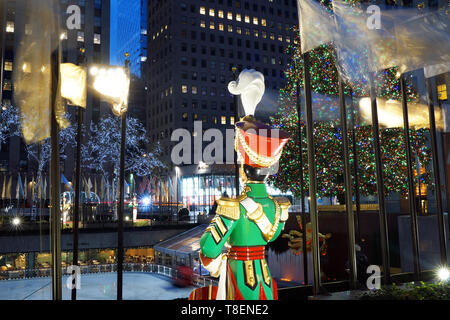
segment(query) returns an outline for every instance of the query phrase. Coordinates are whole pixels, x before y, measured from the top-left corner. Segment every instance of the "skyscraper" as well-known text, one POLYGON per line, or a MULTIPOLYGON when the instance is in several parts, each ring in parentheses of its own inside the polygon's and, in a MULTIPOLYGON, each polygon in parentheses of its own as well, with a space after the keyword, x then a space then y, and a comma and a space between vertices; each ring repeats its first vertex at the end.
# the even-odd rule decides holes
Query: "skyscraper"
POLYGON ((140 78, 145 72, 145 65, 147 58, 147 0, 112 0, 111 5, 111 64, 116 65, 124 65, 125 57, 125 53, 129 53, 130 64, 131 73, 140 78))
MULTIPOLYGON (((284 48, 295 39, 292 28, 298 21, 296 0, 277 0, 251 1, 223 0, 200 1, 190 0, 168 1, 156 0, 149 2, 148 13, 148 58, 147 85, 148 89, 147 102, 147 125, 153 142, 160 142, 164 156, 169 164, 167 175, 172 175, 171 151, 174 145, 170 140, 174 130, 181 128, 188 130, 194 138, 210 128, 220 129, 224 137, 226 129, 233 129, 236 120, 234 99, 227 90, 228 83, 234 79, 232 68, 237 67, 237 75, 245 68, 258 70, 265 75, 266 92, 256 117, 268 116, 260 112, 265 109, 273 114, 277 111, 278 89, 284 86, 284 71, 288 58, 284 48), (194 125, 195 120, 202 123, 202 131, 198 132, 194 125)), ((183 176, 198 175, 199 163, 194 163, 190 166, 183 165, 181 169, 183 176)), ((223 175, 233 174, 233 170, 224 170, 223 175)))

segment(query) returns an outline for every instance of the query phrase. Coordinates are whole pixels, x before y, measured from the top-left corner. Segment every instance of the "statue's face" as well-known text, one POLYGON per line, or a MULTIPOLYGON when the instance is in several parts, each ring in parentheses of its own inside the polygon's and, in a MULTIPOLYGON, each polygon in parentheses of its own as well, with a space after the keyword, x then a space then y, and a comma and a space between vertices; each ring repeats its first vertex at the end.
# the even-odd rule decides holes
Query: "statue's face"
POLYGON ((244 171, 246 175, 248 180, 253 181, 259 181, 264 182, 269 176, 269 171, 265 168, 256 168, 245 164, 244 167, 244 171))

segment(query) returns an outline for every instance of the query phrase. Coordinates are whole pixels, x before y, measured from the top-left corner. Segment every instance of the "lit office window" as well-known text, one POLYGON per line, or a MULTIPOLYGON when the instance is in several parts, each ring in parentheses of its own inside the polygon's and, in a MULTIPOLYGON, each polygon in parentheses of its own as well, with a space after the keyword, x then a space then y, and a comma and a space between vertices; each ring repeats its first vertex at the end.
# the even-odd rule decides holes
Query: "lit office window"
POLYGON ((276 64, 276 60, 273 56, 271 59, 271 62, 273 65, 276 64))
POLYGON ((270 33, 270 38, 271 40, 275 40, 275 34, 274 33, 270 33))
POLYGON ((250 33, 250 29, 246 28, 245 29, 245 35, 248 35, 249 37, 250 33))
POLYGON ((192 94, 196 95, 198 93, 197 88, 196 86, 192 86, 192 94))
POLYGON ((14 33, 14 22, 8 21, 7 20, 6 27, 6 32, 9 33, 14 33))
POLYGON ((84 32, 82 31, 78 31, 77 34, 77 41, 80 42, 84 42, 84 32))
POLYGON ((290 43, 291 42, 290 37, 286 37, 285 39, 287 43, 290 43))
POLYGON ((250 23, 250 18, 247 14, 245 17, 245 23, 250 23))
POLYGON ((8 91, 12 91, 12 83, 10 79, 4 79, 3 88, 3 90, 8 91))
POLYGON ((227 26, 228 32, 233 32, 233 28, 232 25, 229 25, 227 26))
POLYGON ((200 27, 205 28, 206 26, 205 20, 201 20, 200 23, 200 27))
POLYGON ((215 124, 219 123, 218 122, 218 121, 217 117, 213 116, 212 118, 212 122, 215 124))
POLYGON ((188 119, 188 114, 187 113, 183 113, 182 116, 183 121, 187 121, 188 119))
POLYGON ((240 27, 236 27, 236 31, 238 34, 242 34, 242 28, 240 27))
POLYGON ((233 20, 233 13, 232 12, 228 12, 227 15, 227 19, 229 20, 233 20))
POLYGON ((219 29, 220 31, 224 31, 224 25, 221 23, 219 23, 219 29))
POLYGON ((205 15, 206 14, 206 10, 205 7, 201 6, 200 9, 200 14, 205 15))
POLYGON ((241 14, 236 14, 236 20, 240 22, 241 20, 242 22, 241 15, 241 14))
POLYGON ((278 35, 278 40, 282 42, 283 40, 283 36, 282 35, 278 35))
POLYGON ((11 61, 5 61, 4 70, 5 71, 13 71, 13 62, 11 61))
POLYGON ((216 29, 215 28, 215 25, 213 21, 210 22, 210 27, 208 27, 212 30, 216 29))
POLYGON ((101 35, 99 34, 94 34, 94 44, 101 44, 101 35))
POLYGON ((442 84, 437 86, 438 99, 441 100, 447 100, 447 91, 446 84, 442 84))
POLYGON ((223 10, 219 10, 218 13, 218 17, 220 18, 224 18, 224 11, 223 10))
POLYGON ((214 17, 215 15, 215 10, 213 9, 209 9, 209 16, 210 16, 214 17))
POLYGON ((184 94, 188 92, 188 86, 186 85, 182 85, 182 93, 184 93, 184 94))
POLYGON ((263 38, 266 39, 267 37, 267 33, 265 31, 261 31, 263 32, 261 33, 263 38))
POLYGON ((232 116, 230 118, 230 125, 234 125, 235 123, 235 118, 236 117, 232 116))
POLYGON ((258 25, 259 23, 258 19, 259 18, 255 17, 253 19, 253 24, 258 25))
POLYGON ((263 26, 267 26, 267 22, 266 19, 261 19, 261 25, 263 26))
POLYGON ((227 121, 226 116, 222 116, 221 119, 221 123, 222 125, 226 125, 227 123, 226 119, 227 121))
POLYGON ((25 24, 25 35, 31 35, 32 33, 32 29, 30 25, 31 24, 25 24))
POLYGON ((255 29, 254 32, 254 36, 257 37, 259 36, 259 34, 258 30, 255 29))

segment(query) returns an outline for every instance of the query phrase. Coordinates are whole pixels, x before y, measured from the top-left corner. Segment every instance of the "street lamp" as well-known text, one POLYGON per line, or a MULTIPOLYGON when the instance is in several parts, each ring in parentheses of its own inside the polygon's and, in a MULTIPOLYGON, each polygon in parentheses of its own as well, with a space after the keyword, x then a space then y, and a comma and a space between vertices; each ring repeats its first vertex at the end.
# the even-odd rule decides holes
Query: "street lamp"
POLYGON ((128 104, 128 98, 130 82, 129 62, 129 53, 125 53, 125 68, 117 67, 108 67, 95 65, 90 68, 89 73, 93 77, 92 88, 106 100, 112 104, 112 110, 114 114, 121 117, 121 146, 120 157, 119 180, 119 195, 118 218, 118 237, 117 282, 117 300, 122 300, 123 276, 123 257, 124 253, 123 244, 124 203, 124 177, 125 159, 126 123, 128 104))
POLYGON ((127 111, 128 105, 128 98, 130 82, 129 72, 127 71, 129 61, 127 59, 125 68, 106 66, 108 67, 94 65, 89 70, 89 74, 93 77, 92 88, 109 101, 113 106, 112 110, 114 114, 118 116, 127 111))

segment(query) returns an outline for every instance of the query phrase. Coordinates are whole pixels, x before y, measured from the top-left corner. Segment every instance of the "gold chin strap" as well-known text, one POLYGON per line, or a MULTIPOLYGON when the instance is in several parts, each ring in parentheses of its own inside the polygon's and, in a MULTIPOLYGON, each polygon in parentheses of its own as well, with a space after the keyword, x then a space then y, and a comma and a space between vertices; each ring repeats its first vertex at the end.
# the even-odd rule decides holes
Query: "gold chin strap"
POLYGON ((239 169, 239 173, 242 181, 244 185, 246 185, 248 180, 248 179, 245 173, 244 169, 244 165, 242 162, 239 169))

